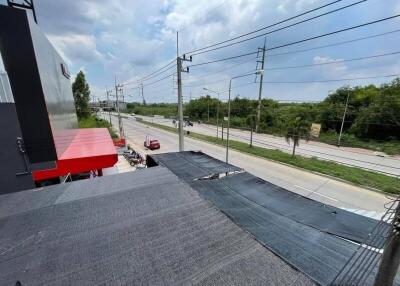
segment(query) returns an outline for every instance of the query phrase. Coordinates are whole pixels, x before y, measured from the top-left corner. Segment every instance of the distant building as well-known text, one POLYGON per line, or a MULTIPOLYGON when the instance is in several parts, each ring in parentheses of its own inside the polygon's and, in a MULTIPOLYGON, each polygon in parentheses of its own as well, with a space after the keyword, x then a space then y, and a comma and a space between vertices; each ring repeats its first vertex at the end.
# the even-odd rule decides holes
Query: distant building
MULTIPOLYGON (((100 109, 105 110, 117 111, 117 101, 113 100, 100 100, 102 101, 92 102, 90 104, 91 108, 96 110, 100 109)), ((118 104, 121 112, 127 109, 127 103, 123 101, 118 101, 118 104)))

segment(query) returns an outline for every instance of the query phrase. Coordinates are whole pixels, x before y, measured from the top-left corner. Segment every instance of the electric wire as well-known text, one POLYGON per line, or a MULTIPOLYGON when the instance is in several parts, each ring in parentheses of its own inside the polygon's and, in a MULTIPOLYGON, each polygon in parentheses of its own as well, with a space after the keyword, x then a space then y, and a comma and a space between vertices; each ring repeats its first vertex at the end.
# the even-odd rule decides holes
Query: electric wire
POLYGON ((167 71, 164 69, 168 68, 168 71, 171 68, 170 65, 176 62, 176 58, 165 65, 153 72, 139 79, 135 80, 128 81, 123 84, 126 85, 138 83, 148 80, 152 75, 154 78, 154 75, 161 72, 161 73, 167 71))
POLYGON ((341 29, 331 32, 319 35, 288 43, 272 47, 273 48, 267 48, 266 51, 278 49, 289 46, 294 45, 321 38, 325 37, 344 32, 375 24, 383 22, 400 17, 400 13, 392 16, 368 22, 354 26, 349 27, 341 29))
POLYGON ((400 51, 396 51, 398 52, 395 52, 380 54, 362 57, 346 59, 332 61, 330 62, 311 64, 304 65, 290 66, 284 66, 278 67, 264 68, 264 70, 284 70, 302 68, 310 67, 327 65, 336 64, 347 62, 360 61, 360 60, 371 59, 395 55, 400 54, 400 51))
MULTIPOLYGON (((387 75, 370 76, 362 77, 347 78, 333 79, 322 80, 302 81, 263 81, 263 83, 272 84, 298 84, 317 83, 325 83, 334 82, 351 81, 355 81, 369 79, 387 78, 392 77, 397 77, 400 75, 398 74, 391 74, 387 75)), ((229 81, 229 79, 225 80, 220 80, 209 83, 200 84, 196 85, 183 85, 183 87, 187 88, 191 87, 190 88, 202 86, 206 84, 207 85, 214 85, 229 81)), ((255 84, 260 82, 252 82, 248 84, 255 84)), ((231 88, 235 88, 235 86, 231 88)))
POLYGON ((235 42, 221 46, 210 49, 199 51, 194 53, 192 52, 186 53, 193 56, 206 53, 217 50, 225 48, 245 42, 261 37, 292 27, 324 16, 340 11, 365 2, 369 0, 360 0, 362 1, 355 2, 351 4, 332 10, 312 17, 292 24, 283 27, 270 31, 266 32, 262 34, 258 35, 248 38, 235 42))
POLYGON ((343 41, 325 45, 318 46, 310 48, 285 52, 279 53, 268 54, 267 56, 269 57, 273 57, 286 55, 300 53, 316 50, 325 48, 338 46, 342 45, 356 42, 375 38, 392 34, 400 32, 400 29, 396 29, 398 30, 393 30, 388 32, 380 33, 364 37, 358 38, 351 40, 343 41))
POLYGON ((337 0, 315 8, 304 12, 299 14, 285 19, 272 24, 267 26, 236 37, 220 42, 201 48, 196 49, 188 52, 185 54, 190 54, 210 48, 229 42, 258 32, 275 26, 289 21, 300 17, 324 8, 343 1, 344 0, 337 0))
POLYGON ((225 61, 238 58, 247 56, 257 54, 258 52, 257 50, 256 52, 252 52, 238 55, 229 57, 216 60, 206 62, 190 65, 189 64, 189 68, 199 66, 215 63, 223 61, 225 61))
MULTIPOLYGON (((387 32, 373 35, 356 39, 316 47, 301 50, 285 52, 286 53, 272 54, 268 55, 268 57, 285 55, 290 54, 305 52, 318 49, 329 47, 336 46, 363 40, 369 39, 386 35, 394 33, 400 32, 400 29, 387 32)), ((320 35, 315 37, 309 38, 294 42, 266 49, 267 50, 272 50, 307 41, 346 31, 357 28, 392 19, 400 15, 394 15, 396 16, 389 17, 374 21, 351 27, 344 29, 339 30, 329 33, 320 35)), ((128 85, 134 83, 139 83, 145 81, 158 75, 172 68, 171 64, 175 63, 175 59, 155 71, 139 79, 126 82, 125 85, 128 85)), ((256 54, 257 52, 252 53, 244 54, 229 58, 208 62, 209 63, 222 61, 235 58, 246 56, 250 54, 256 54)), ((208 63, 200 63, 202 64, 190 65, 193 66, 197 66, 206 64, 208 63)))
POLYGON ((350 78, 332 79, 323 80, 303 81, 263 81, 263 83, 274 84, 296 84, 315 83, 322 83, 333 82, 350 81, 354 81, 368 79, 386 78, 393 77, 397 77, 400 75, 398 74, 392 74, 388 75, 371 76, 361 77, 350 78))
MULTIPOLYGON (((382 57, 395 55, 400 54, 400 50, 395 52, 387 53, 368 56, 355 58, 331 61, 332 62, 320 63, 303 65, 291 66, 284 66, 278 67, 264 68, 264 70, 277 70, 292 69, 310 67, 316 66, 320 66, 348 62, 357 61, 382 57)), ((215 60, 192 65, 188 67, 193 67, 205 65, 233 59, 247 56, 252 55, 258 53, 256 52, 250 52, 252 53, 247 53, 234 56, 215 60)))
POLYGON ((241 65, 246 64, 253 61, 257 59, 258 58, 250 58, 252 59, 248 59, 242 62, 231 65, 230 66, 219 70, 215 72, 209 73, 206 74, 208 75, 200 76, 195 76, 189 75, 189 80, 191 80, 193 78, 197 80, 199 79, 203 79, 209 77, 213 75, 222 73, 223 72, 231 69, 241 65))

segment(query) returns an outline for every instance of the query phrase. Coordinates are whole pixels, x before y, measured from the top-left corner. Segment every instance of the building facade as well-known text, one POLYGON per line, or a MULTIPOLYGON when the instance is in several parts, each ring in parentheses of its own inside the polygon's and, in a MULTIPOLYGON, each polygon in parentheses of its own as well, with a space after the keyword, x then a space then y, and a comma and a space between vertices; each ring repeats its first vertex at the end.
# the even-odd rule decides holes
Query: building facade
POLYGON ((0 120, 1 124, 0 161, 0 193, 12 192, 32 187, 36 184, 47 180, 56 181, 65 176, 95 170, 100 172, 102 168, 111 167, 117 162, 118 158, 110 136, 107 130, 82 130, 77 128, 78 124, 68 69, 65 62, 42 32, 31 15, 27 10, 0 5, 0 49, 2 66, 0 76, 0 120), (89 144, 91 152, 85 152, 89 144))
MULTIPOLYGON (((117 109, 117 101, 113 100, 101 100, 99 101, 90 103, 92 109, 98 109, 116 111, 117 109)), ((118 104, 121 112, 127 109, 127 103, 123 101, 118 101, 118 104)))

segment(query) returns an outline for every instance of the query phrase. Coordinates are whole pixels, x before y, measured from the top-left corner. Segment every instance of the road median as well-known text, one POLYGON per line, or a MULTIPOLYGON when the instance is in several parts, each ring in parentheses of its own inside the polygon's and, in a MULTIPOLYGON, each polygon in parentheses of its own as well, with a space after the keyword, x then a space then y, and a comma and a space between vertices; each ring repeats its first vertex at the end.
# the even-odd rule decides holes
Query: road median
MULTIPOLYGON (((313 157, 311 158, 305 158, 301 156, 292 156, 279 150, 273 150, 255 146, 251 147, 246 143, 232 140, 230 140, 229 143, 230 148, 240 152, 289 165, 306 170, 323 174, 358 185, 378 190, 392 194, 400 194, 400 180, 397 178, 357 168, 339 164, 333 162, 321 160, 313 157)), ((190 132, 184 136, 203 141, 224 147, 226 143, 226 141, 215 137, 192 132, 190 132)), ((140 123, 174 133, 178 133, 176 128, 146 121, 144 120, 138 120, 140 123)))

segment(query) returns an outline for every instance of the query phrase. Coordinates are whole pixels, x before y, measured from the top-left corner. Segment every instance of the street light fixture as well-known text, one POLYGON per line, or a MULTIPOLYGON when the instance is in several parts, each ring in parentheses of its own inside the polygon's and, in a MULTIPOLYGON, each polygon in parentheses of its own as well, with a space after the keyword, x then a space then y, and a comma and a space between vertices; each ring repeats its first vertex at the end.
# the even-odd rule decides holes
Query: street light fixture
POLYGON ((217 91, 212 90, 204 87, 203 90, 211 92, 217 94, 218 101, 217 108, 217 123, 216 121, 217 129, 217 138, 218 140, 219 129, 218 131, 219 125, 219 92, 217 91))
POLYGON ((255 72, 239 75, 231 78, 229 84, 228 104, 228 116, 227 129, 226 154, 226 162, 228 165, 229 146, 229 139, 230 121, 230 103, 232 84, 232 80, 235 79, 244 77, 252 75, 262 75, 264 72, 264 70, 260 69, 261 70, 256 70, 255 72))

